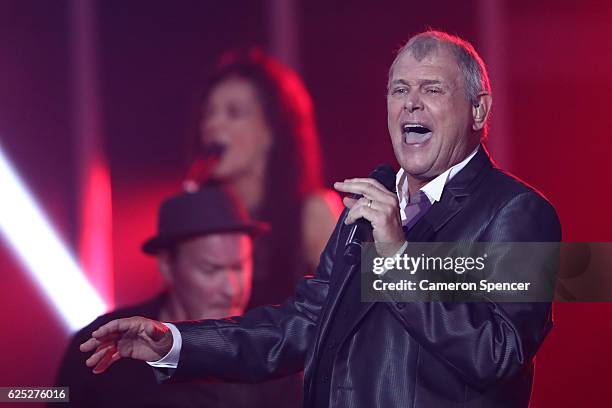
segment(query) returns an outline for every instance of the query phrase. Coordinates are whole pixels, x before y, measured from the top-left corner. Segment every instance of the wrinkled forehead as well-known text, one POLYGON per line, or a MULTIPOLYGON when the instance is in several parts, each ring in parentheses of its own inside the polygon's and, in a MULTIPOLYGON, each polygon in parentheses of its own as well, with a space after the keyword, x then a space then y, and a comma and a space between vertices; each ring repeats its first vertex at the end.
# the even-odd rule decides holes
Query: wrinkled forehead
POLYGON ((438 79, 458 85, 462 84, 463 79, 457 59, 451 50, 439 42, 436 47, 431 47, 426 50, 420 49, 409 49, 401 51, 396 57, 391 66, 389 71, 388 86, 392 81, 400 79, 406 81, 425 79, 438 79))

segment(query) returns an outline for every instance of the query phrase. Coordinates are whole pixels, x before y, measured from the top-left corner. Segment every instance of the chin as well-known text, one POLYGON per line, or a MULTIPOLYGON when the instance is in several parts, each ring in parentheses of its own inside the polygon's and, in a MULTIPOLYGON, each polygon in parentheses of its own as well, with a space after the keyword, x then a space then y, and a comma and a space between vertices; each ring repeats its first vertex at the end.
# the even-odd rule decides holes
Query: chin
POLYGON ((429 171, 431 167, 431 163, 426 158, 419 154, 412 154, 410 155, 404 154, 399 162, 403 169, 407 171, 410 175, 417 175, 424 174, 429 171))
POLYGON ((234 178, 236 172, 230 167, 227 166, 222 163, 220 165, 216 167, 214 171, 212 173, 211 178, 218 181, 232 181, 230 180, 234 178))

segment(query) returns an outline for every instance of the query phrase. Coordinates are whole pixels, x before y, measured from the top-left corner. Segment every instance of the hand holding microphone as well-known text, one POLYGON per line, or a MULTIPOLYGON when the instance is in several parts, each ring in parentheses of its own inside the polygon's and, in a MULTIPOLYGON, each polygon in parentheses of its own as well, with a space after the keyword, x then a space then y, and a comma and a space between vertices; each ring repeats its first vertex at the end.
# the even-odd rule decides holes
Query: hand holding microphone
POLYGON ((200 152, 190 164, 183 182, 183 189, 188 192, 194 192, 199 190, 199 186, 205 183, 210 177, 214 169, 219 162, 225 150, 225 146, 216 142, 212 142, 203 146, 200 152))
POLYGON ((334 184, 334 188, 338 191, 352 194, 352 196, 343 198, 343 202, 350 210, 345 220, 345 224, 353 224, 345 250, 345 260, 350 264, 359 263, 361 243, 373 240, 377 245, 378 253, 384 256, 392 256, 397 249, 395 244, 404 243, 404 236, 400 217, 399 202, 397 196, 393 191, 395 186, 395 171, 388 165, 380 165, 371 173, 369 178, 359 178, 349 179, 334 184))

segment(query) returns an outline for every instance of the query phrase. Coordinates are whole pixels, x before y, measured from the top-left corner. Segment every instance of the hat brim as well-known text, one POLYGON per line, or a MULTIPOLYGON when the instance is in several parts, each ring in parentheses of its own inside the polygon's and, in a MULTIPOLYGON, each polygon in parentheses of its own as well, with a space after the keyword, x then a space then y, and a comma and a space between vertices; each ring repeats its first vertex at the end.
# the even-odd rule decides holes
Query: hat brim
POLYGON ((151 238, 144 242, 141 249, 145 253, 151 255, 156 255, 161 251, 172 247, 183 242, 193 238, 205 235, 222 233, 243 232, 254 238, 262 234, 267 233, 270 229, 270 225, 266 223, 257 221, 253 221, 246 224, 230 227, 205 229, 177 235, 159 235, 151 238))

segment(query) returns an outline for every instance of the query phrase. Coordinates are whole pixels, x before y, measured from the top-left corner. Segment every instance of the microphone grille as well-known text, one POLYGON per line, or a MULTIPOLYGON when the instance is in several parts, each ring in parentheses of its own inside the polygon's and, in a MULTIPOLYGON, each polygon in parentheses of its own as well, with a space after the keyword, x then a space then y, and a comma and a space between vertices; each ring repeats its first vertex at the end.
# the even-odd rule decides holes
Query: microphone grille
POLYGON ((388 164, 380 164, 370 173, 370 177, 378 181, 390 191, 395 193, 396 187, 395 179, 396 177, 396 172, 392 166, 388 164))

